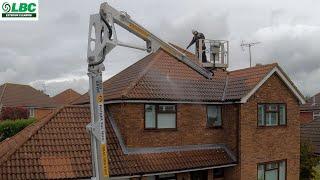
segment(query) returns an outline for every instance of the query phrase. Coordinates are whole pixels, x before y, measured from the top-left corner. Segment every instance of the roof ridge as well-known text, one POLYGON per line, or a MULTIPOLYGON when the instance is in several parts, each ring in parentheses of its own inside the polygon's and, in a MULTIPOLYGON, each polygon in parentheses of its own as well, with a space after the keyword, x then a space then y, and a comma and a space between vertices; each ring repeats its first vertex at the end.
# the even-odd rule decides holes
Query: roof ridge
POLYGON ((36 121, 39 121, 26 127, 15 135, 1 142, 0 143, 0 165, 5 161, 13 154, 29 139, 34 135, 43 127, 54 117, 59 113, 66 107, 64 106, 49 114, 43 118, 39 120, 36 121))
POLYGON ((153 55, 152 59, 147 65, 145 69, 141 72, 139 74, 135 81, 131 82, 128 86, 128 88, 120 95, 123 97, 125 97, 140 81, 149 70, 151 66, 155 63, 155 60, 154 59, 160 54, 161 50, 156 52, 153 55))
POLYGON ((270 66, 274 66, 274 67, 278 66, 278 63, 269 63, 271 64, 267 64, 256 66, 250 67, 239 69, 238 69, 231 71, 228 72, 232 73, 240 71, 252 69, 257 68, 265 67, 270 66))

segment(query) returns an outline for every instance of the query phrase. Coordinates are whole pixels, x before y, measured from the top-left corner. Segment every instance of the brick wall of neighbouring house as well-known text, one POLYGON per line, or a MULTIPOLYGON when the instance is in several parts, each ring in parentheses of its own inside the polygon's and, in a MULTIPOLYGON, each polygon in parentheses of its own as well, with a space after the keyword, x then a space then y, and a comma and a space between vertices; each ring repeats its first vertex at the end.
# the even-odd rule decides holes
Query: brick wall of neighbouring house
POLYGON ((277 75, 273 75, 249 100, 248 103, 241 105, 240 115, 241 113, 240 128, 240 166, 234 169, 240 171, 242 173, 238 176, 243 180, 257 180, 257 164, 259 163, 287 159, 287 180, 298 180, 299 176, 300 146, 299 147, 300 139, 300 132, 299 105, 297 100, 277 75), (257 128, 257 103, 287 103, 287 127, 275 127, 257 128))
POLYGON ((300 110, 300 123, 302 124, 306 124, 312 121, 313 119, 313 112, 311 111, 307 111, 301 112, 300 110))
POLYGON ((223 128, 219 129, 206 128, 206 120, 207 116, 206 111, 206 106, 197 104, 177 104, 177 131, 167 130, 160 130, 156 131, 144 130, 144 104, 114 104, 109 106, 111 111, 117 123, 125 142, 128 147, 145 147, 168 146, 175 146, 195 144, 202 144, 223 143, 227 144, 230 149, 236 153, 237 151, 237 130, 238 114, 239 105, 223 105, 223 128))
POLYGON ((53 112, 54 112, 55 109, 50 109, 40 108, 36 108, 35 111, 35 117, 38 121, 39 120, 43 118, 49 114, 53 112))

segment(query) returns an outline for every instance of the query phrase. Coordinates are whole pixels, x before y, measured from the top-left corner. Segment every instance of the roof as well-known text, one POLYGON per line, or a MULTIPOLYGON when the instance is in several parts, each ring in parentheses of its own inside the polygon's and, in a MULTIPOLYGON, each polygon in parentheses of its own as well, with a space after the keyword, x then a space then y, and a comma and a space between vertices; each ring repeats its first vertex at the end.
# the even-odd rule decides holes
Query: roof
POLYGON ((319 132, 320 126, 320 118, 318 118, 306 124, 301 125, 301 139, 303 140, 310 141, 312 145, 313 145, 315 149, 314 150, 315 153, 320 155, 320 130, 319 132))
POLYGON ((55 102, 47 95, 40 91, 28 85, 14 84, 10 83, 6 83, 0 86, 0 104, 4 106, 13 106, 34 107, 41 107, 45 108, 50 107, 55 107, 57 106, 55 102))
POLYGON ((305 111, 320 110, 320 93, 317 93, 317 94, 308 99, 306 103, 300 106, 300 110, 305 111))
MULTIPOLYGON (((171 101, 211 102, 240 101, 259 85, 265 78, 275 73, 281 74, 285 81, 288 81, 287 85, 291 87, 291 89, 296 95, 300 101, 304 101, 301 94, 280 68, 276 63, 272 64, 262 65, 249 68, 232 71, 224 71, 220 69, 214 70, 214 75, 212 79, 208 79, 202 76, 191 68, 160 49, 158 51, 147 56, 104 82, 104 95, 106 101, 129 100, 148 100, 171 101)), ((73 103, 75 104, 84 104, 89 102, 88 94, 87 93, 73 103)), ((189 52, 185 52, 189 56, 193 55, 189 52)), ((195 58, 190 58, 195 60, 195 58)))
POLYGON ((57 104, 68 105, 72 104, 72 102, 79 98, 82 95, 72 89, 67 89, 53 97, 52 98, 57 104))
MULTIPOLYGON (((0 179, 62 179, 71 178, 78 179, 91 177, 91 168, 90 139, 85 127, 89 123, 90 115, 89 107, 81 106, 67 106, 52 114, 44 119, 26 128, 11 138, 0 143, 0 179)), ((181 147, 175 148, 170 148, 166 151, 156 151, 145 153, 142 151, 124 150, 121 141, 111 118, 106 118, 107 143, 109 158, 109 169, 111 177, 122 176, 129 176, 143 174, 195 169, 225 165, 234 165, 235 161, 226 148, 222 146, 206 146, 203 148, 185 148, 181 147)))

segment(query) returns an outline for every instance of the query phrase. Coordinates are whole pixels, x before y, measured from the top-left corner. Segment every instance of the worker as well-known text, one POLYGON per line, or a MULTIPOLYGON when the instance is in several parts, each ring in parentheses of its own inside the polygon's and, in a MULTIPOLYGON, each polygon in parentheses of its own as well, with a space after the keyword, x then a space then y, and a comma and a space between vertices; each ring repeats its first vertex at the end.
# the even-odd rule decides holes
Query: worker
MULTIPOLYGON (((187 49, 195 43, 196 43, 196 47, 197 57, 199 57, 199 46, 200 40, 204 40, 205 38, 204 34, 202 33, 197 32, 196 30, 192 30, 193 38, 187 48, 187 49)), ((207 62, 206 52, 205 51, 206 47, 204 41, 202 43, 202 62, 207 62)))

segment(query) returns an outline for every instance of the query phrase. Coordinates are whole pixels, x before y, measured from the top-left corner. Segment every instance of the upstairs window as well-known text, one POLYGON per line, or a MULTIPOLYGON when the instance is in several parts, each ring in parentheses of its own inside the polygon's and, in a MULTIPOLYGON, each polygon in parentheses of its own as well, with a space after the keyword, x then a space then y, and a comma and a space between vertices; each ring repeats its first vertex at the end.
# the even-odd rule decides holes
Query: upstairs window
POLYGON ((258 164, 258 176, 257 180, 286 180, 286 161, 284 160, 282 161, 270 162, 266 163, 262 163, 258 164))
POLYGON ((222 127, 222 119, 221 114, 222 114, 221 110, 221 106, 215 105, 208 105, 207 108, 207 127, 215 128, 216 127, 222 127))
POLYGON ((318 110, 317 112, 313 112, 313 120, 320 118, 320 112, 318 110))
POLYGON ((287 121, 286 118, 286 105, 284 104, 258 104, 258 126, 273 126, 286 125, 287 121))
POLYGON ((145 107, 145 129, 176 129, 176 105, 160 105, 150 104, 146 104, 145 107))

